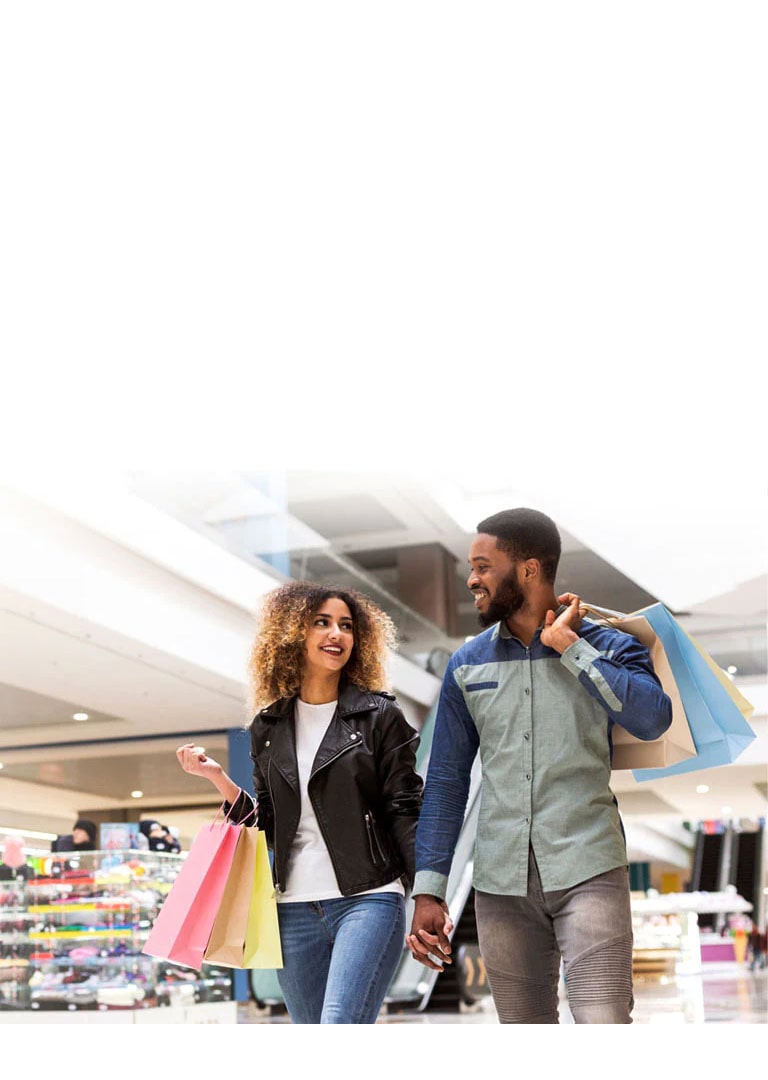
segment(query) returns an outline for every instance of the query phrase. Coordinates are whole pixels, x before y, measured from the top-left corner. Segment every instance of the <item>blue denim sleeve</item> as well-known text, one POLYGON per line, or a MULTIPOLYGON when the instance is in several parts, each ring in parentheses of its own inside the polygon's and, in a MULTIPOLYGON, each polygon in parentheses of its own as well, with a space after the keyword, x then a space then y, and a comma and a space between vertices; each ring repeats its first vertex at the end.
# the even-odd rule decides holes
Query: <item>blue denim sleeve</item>
POLYGON ((443 899, 456 845, 463 822, 469 791, 472 768, 479 744, 478 733, 453 674, 455 664, 450 662, 444 677, 436 717, 422 805, 417 827, 415 844, 416 872, 413 894, 426 893, 443 899))
POLYGON ((668 729, 672 721, 672 704, 654 671, 648 649, 632 635, 609 630, 589 640, 582 636, 562 653, 561 662, 575 675, 590 695, 599 701, 613 721, 638 738, 644 740, 656 739, 668 729))

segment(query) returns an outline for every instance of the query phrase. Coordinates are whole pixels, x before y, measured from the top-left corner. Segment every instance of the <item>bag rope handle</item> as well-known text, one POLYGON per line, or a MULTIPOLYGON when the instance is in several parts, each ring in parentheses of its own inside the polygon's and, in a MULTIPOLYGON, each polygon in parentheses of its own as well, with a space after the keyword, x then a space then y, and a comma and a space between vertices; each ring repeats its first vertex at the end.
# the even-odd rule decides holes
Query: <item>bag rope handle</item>
MULTIPOLYGON (((244 825, 250 817, 256 814, 257 807, 255 801, 251 799, 251 809, 240 822, 235 823, 229 822, 232 824, 244 825)), ((219 816, 222 812, 228 800, 224 800, 218 809, 212 823, 214 825, 217 823, 219 816)), ((239 793, 235 800, 230 805, 232 806, 240 797, 244 793, 242 788, 240 788, 239 793)), ((224 819, 229 820, 227 815, 225 812, 224 819)))
POLYGON ((627 617, 626 613, 621 612, 591 604, 582 601, 580 603, 580 607, 587 611, 590 611, 602 618, 610 617, 613 618, 625 618, 627 617))

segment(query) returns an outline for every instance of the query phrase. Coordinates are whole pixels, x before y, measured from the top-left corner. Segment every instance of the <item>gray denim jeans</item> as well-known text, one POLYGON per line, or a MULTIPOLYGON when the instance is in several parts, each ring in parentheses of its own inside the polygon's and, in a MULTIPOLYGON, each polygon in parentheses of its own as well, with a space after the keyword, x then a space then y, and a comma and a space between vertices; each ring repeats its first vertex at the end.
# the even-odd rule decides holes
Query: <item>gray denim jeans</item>
POLYGON ((628 867, 620 867, 563 890, 544 893, 532 850, 529 857, 528 895, 524 897, 475 892, 475 909, 479 944, 500 1023, 558 1024, 558 991, 561 957, 563 961, 568 1004, 576 1024, 627 1024, 632 1022, 632 925, 629 890, 628 867))

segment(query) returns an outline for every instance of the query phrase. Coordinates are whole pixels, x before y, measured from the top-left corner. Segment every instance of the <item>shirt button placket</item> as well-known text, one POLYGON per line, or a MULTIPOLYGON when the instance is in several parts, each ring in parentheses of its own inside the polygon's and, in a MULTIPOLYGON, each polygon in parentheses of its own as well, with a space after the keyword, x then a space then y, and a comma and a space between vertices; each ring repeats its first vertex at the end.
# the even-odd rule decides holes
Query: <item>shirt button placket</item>
POLYGON ((524 800, 525 822, 529 827, 533 816, 532 799, 532 774, 533 770, 531 733, 533 725, 532 710, 532 662, 529 649, 526 648, 527 667, 525 676, 527 684, 524 688, 524 694, 527 704, 526 729, 523 733, 523 746, 522 761, 526 788, 524 792, 524 800))

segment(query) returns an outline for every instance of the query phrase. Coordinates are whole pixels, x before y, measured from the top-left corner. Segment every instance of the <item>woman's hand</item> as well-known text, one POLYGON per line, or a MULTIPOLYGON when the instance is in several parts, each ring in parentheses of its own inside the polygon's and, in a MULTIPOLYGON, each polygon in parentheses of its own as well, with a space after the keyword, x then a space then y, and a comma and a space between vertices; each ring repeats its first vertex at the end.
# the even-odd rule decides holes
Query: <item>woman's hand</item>
POLYGON ((205 754, 205 747, 189 743, 177 748, 176 755, 181 766, 186 772, 212 779, 213 775, 221 775, 223 770, 220 764, 205 754))
POLYGON ((191 743, 187 743, 177 749, 176 754, 178 761, 185 772, 202 777, 210 781, 226 801, 233 804, 241 793, 241 788, 228 775, 219 763, 206 754, 204 747, 191 743))

